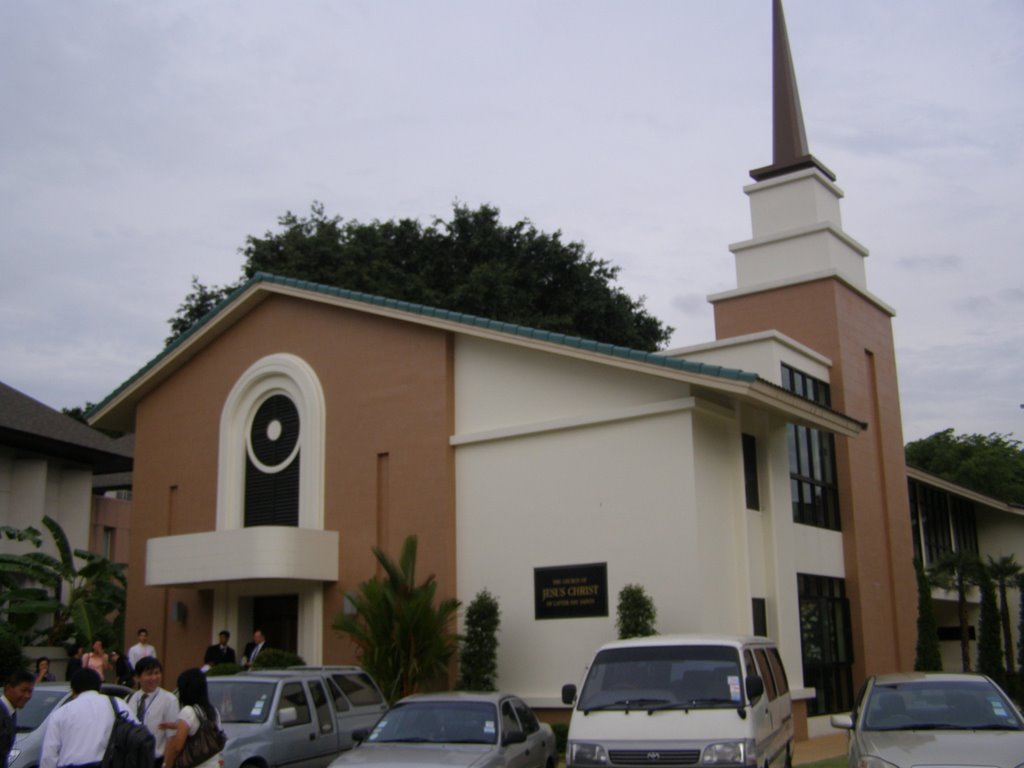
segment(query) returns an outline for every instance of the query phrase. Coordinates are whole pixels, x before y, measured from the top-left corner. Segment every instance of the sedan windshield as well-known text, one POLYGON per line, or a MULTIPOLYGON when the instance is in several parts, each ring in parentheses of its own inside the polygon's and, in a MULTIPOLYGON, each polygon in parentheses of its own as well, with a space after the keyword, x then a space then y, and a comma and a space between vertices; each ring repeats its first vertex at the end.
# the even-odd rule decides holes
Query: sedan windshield
POLYGON ((889 730, 1021 730, 1024 726, 1011 704, 999 690, 987 681, 977 679, 960 681, 938 680, 926 680, 873 686, 864 708, 863 729, 876 731, 889 730))
POLYGON ((227 723, 264 723, 270 711, 275 688, 274 683, 249 683, 227 677, 208 679, 209 700, 219 712, 222 722, 227 723))
POLYGON ((733 647, 717 645, 683 645, 679 646, 651 646, 608 649, 601 651, 595 659, 581 693, 578 708, 584 712, 599 710, 642 710, 691 709, 725 707, 734 708, 742 704, 740 661, 738 651, 733 647))
POLYGON ((36 688, 31 698, 17 714, 17 732, 22 733, 34 731, 42 723, 60 700, 69 694, 68 689, 50 689, 36 688))
POLYGON ((372 743, 397 742, 426 743, 496 744, 498 723, 495 706, 485 702, 438 701, 422 701, 396 705, 376 725, 368 740, 372 743))

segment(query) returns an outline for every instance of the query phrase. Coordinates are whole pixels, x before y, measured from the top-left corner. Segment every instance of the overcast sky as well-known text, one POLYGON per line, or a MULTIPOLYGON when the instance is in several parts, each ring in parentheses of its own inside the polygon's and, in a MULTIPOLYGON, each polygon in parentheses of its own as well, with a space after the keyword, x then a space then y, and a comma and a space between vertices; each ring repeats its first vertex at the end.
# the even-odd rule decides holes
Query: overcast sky
MULTIPOLYGON (((101 400, 161 351, 171 317, 196 276, 217 285, 239 277, 245 236, 275 229, 278 216, 322 200, 328 212, 357 220, 449 217, 452 203, 496 205, 507 224, 525 217, 621 267, 619 284, 675 330, 673 347, 713 340, 712 309, 705 296, 736 287, 730 244, 750 238, 747 171, 771 163, 770 0, 366 2, 295 0, 289 2, 2 0, 0 21, 0 380, 55 408, 101 400)), ((894 322, 906 440, 952 426, 957 432, 1024 432, 1022 182, 1024 131, 1024 1, 1010 0, 787 0, 785 8, 811 152, 838 174, 845 231, 868 248, 868 289, 898 311, 894 322)))

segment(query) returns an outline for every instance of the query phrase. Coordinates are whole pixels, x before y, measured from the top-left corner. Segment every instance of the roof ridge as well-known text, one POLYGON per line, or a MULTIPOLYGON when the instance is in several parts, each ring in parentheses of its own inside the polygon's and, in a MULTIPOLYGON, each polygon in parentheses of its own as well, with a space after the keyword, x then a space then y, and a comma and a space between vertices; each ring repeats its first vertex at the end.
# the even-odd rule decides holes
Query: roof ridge
POLYGON ((662 353, 652 352, 523 325, 430 306, 300 279, 275 275, 258 271, 243 288, 260 281, 289 286, 371 304, 383 305, 398 310, 523 337, 529 338, 616 357, 630 359, 659 366, 719 377, 745 381, 754 381, 760 377, 756 374, 734 368, 668 357, 662 353))
POLYGON ((86 414, 89 419, 134 383, 161 360, 186 343, 242 294, 261 283, 290 287, 374 306, 381 306, 399 311, 541 341, 622 359, 627 359, 660 367, 739 381, 753 382, 761 378, 756 374, 734 368, 668 357, 662 353, 646 351, 460 312, 296 278, 277 275, 266 272, 256 272, 169 344, 86 414))

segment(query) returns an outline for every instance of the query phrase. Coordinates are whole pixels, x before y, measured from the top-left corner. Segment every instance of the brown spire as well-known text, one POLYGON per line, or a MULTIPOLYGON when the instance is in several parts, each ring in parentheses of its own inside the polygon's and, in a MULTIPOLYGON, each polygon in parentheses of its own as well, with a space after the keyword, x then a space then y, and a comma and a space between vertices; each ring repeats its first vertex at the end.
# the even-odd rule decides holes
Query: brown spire
POLYGON ((750 171, 751 176, 758 181, 805 168, 816 167, 834 181, 836 177, 831 171, 809 153, 795 74, 781 0, 773 0, 773 160, 771 165, 750 171))

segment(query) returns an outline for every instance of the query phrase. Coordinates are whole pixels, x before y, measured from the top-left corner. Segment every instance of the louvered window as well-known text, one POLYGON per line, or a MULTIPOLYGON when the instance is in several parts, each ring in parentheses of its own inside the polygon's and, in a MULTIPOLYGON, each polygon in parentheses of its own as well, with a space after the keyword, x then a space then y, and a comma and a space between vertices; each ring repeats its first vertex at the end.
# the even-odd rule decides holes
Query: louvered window
POLYGON ((299 474, 300 470, 299 441, 300 423, 298 409, 289 397, 275 393, 260 404, 253 418, 247 434, 244 523, 245 527, 265 525, 297 526, 299 506, 299 474))

